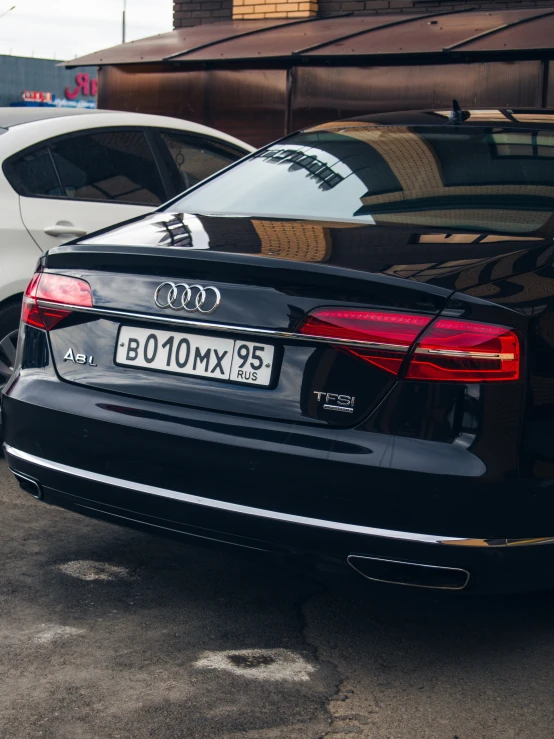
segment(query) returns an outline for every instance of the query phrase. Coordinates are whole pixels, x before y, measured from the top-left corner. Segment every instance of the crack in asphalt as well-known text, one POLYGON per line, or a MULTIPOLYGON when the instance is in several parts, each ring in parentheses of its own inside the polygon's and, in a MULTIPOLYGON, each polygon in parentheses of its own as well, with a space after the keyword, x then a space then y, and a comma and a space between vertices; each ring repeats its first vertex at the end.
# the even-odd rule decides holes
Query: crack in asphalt
POLYGON ((318 735, 317 739, 324 739, 331 733, 335 717, 331 710, 331 703, 335 700, 343 700, 339 697, 344 683, 344 678, 336 662, 321 657, 319 645, 311 640, 308 635, 309 619, 305 609, 308 604, 316 598, 323 595, 328 592, 328 588, 325 587, 315 579, 310 578, 310 580, 317 588, 314 592, 294 603, 297 610, 301 637, 308 648, 317 664, 328 667, 337 675, 334 684, 334 691, 326 698, 322 699, 322 707, 327 717, 329 725, 329 729, 323 733, 318 735))
MULTIPOLYGON (((318 590, 307 597, 300 602, 302 629, 302 638, 313 650, 315 659, 322 665, 331 665, 336 677, 333 693, 327 697, 324 707, 328 718, 329 728, 322 733, 318 735, 317 739, 325 739, 336 736, 353 735, 369 737, 367 726, 371 723, 369 716, 355 711, 349 712, 340 712, 339 706, 343 706, 355 696, 355 690, 346 686, 351 682, 350 676, 341 669, 338 659, 322 658, 321 651, 326 645, 328 653, 334 649, 332 642, 320 645, 314 640, 314 632, 323 628, 325 633, 326 626, 325 621, 318 618, 310 618, 307 607, 312 606, 317 610, 318 615, 326 613, 325 608, 317 608, 316 598, 323 599, 327 596, 332 599, 343 599, 330 587, 320 586, 318 590), (313 636, 307 635, 310 628, 313 636)), ((375 710, 367 713, 376 713, 379 711, 375 710)))

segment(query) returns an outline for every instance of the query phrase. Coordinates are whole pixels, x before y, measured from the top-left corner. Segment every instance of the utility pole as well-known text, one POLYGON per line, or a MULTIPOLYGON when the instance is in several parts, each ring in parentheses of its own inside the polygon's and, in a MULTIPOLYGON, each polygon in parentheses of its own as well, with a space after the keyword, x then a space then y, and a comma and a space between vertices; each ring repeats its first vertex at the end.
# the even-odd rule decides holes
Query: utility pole
POLYGON ((126 8, 127 0, 123 0, 122 22, 122 43, 126 43, 126 8))
POLYGON ((10 12, 16 8, 15 4, 8 9, 2 13, 0 14, 0 18, 1 18, 6 15, 10 12))

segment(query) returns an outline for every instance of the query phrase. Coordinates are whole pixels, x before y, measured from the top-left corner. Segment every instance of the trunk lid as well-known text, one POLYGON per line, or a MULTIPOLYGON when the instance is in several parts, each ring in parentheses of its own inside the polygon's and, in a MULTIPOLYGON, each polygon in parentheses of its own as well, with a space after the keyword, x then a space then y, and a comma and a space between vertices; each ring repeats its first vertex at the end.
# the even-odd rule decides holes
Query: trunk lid
POLYGON ((43 260, 46 270, 82 278, 92 286, 94 311, 75 312, 49 333, 54 361, 62 380, 158 401, 284 421, 341 426, 355 425, 371 412, 392 388, 395 376, 333 345, 294 338, 299 325, 308 312, 321 307, 362 308, 437 316, 454 290, 468 289, 492 274, 542 257, 545 241, 503 236, 478 241, 475 234, 448 234, 345 223, 182 215, 177 213, 156 213, 83 241, 52 250, 43 260), (173 349, 183 337, 211 348, 212 365, 216 350, 234 352, 244 345, 264 347, 273 357, 266 385, 245 384, 207 376, 168 372, 159 357, 149 366, 124 365, 128 339, 145 342, 154 331, 158 347, 167 340, 173 349), (186 308, 194 308, 201 288, 206 289, 206 313, 182 308, 183 287, 176 288, 177 306, 167 305, 171 284, 192 287, 186 308), (332 407, 339 395, 356 401, 346 414, 332 407), (74 361, 77 355, 86 357, 86 363, 74 361), (335 396, 330 404, 324 401, 328 394, 335 396))

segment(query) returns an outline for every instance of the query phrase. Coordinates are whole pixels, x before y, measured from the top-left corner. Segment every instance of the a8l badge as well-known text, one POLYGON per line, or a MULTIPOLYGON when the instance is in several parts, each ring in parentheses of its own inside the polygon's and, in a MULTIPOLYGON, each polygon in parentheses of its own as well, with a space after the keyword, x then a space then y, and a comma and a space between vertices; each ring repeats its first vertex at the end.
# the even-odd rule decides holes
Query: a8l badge
POLYGON ((83 365, 87 364, 90 366, 95 367, 98 365, 94 363, 94 358, 92 355, 80 354, 75 354, 71 348, 69 348, 64 357, 64 361, 70 361, 74 363, 83 365))

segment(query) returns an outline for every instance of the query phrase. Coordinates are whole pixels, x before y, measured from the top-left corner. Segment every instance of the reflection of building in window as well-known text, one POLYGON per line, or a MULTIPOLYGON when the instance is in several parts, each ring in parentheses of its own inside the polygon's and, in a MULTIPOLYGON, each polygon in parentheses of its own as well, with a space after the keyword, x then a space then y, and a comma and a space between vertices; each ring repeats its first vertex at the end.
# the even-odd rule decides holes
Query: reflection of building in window
POLYGON ((489 140, 492 146, 493 156, 521 158, 523 157, 548 158, 554 157, 554 137, 550 134, 528 131, 530 132, 511 132, 493 133, 489 135, 489 140))
POLYGON ((549 124, 554 123, 554 114, 536 113, 521 113, 512 111, 510 116, 521 123, 533 124, 538 127, 545 123, 549 124))
POLYGON ((279 148, 281 149, 272 148, 259 154, 259 156, 267 161, 279 164, 288 164, 292 165, 296 168, 305 170, 310 178, 319 182, 319 187, 323 190, 328 190, 335 187, 343 181, 343 177, 333 170, 333 166, 322 161, 315 156, 305 153, 301 150, 295 149, 279 148))
MULTIPOLYGON (((377 150, 391 168, 401 187, 398 191, 362 197, 363 206, 356 215, 371 214, 376 223, 415 224, 435 228, 465 228, 519 232, 523 233, 543 229, 551 214, 549 209, 541 207, 535 211, 531 208, 512 209, 511 204, 501 203, 502 197, 554 198, 554 187, 547 182, 543 168, 541 179, 524 169, 512 170, 513 181, 504 183, 498 172, 498 182, 448 185, 443 171, 451 162, 441 160, 428 140, 407 127, 363 127, 341 130, 342 135, 358 139, 377 150), (429 201, 415 204, 412 210, 410 201, 429 201), (432 200, 436 200, 435 208, 432 200)), ((497 145, 510 147, 521 153, 509 155, 521 157, 523 148, 533 158, 533 140, 531 132, 520 132, 527 139, 513 140, 515 133, 507 132, 493 135, 505 135, 508 139, 499 139, 497 145)), ((537 156, 554 156, 554 138, 551 134, 538 132, 536 137, 537 156)), ((482 166, 483 178, 491 175, 491 167, 482 166)), ((509 151, 503 150, 501 156, 507 156, 509 151)))
POLYGON ((184 223, 180 214, 176 214, 157 223, 156 227, 166 234, 160 237, 159 246, 175 246, 189 248, 193 247, 193 241, 191 232, 188 226, 184 223))
POLYGON ((325 262, 329 258, 332 246, 329 228, 321 225, 291 221, 251 220, 261 242, 261 253, 270 256, 286 259, 313 262, 325 262))
POLYGON ((425 209, 415 211, 408 209, 381 213, 374 212, 373 216, 376 223, 395 224, 413 228, 414 222, 420 227, 445 229, 449 227, 453 230, 465 228, 488 230, 509 231, 515 234, 520 233, 524 234, 535 231, 539 231, 545 227, 551 217, 551 213, 544 211, 516 210, 491 206, 487 207, 461 208, 454 203, 451 209, 434 208, 430 205, 425 209))
POLYGON ((414 199, 418 197, 429 197, 431 192, 444 189, 439 163, 433 151, 427 143, 408 128, 399 126, 394 128, 384 127, 360 127, 342 131, 343 135, 356 139, 374 148, 383 158, 392 170, 400 185, 401 189, 395 192, 384 193, 361 198, 365 206, 414 199))

